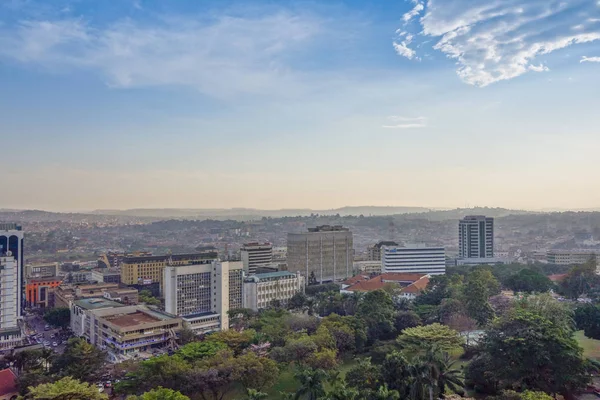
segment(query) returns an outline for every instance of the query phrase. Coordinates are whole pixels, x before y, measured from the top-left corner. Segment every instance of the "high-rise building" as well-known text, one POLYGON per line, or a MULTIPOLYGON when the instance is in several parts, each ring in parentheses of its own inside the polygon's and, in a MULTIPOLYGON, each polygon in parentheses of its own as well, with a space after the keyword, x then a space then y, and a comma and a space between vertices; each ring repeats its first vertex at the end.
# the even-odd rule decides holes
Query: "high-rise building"
POLYGON ((326 225, 308 229, 308 232, 300 233, 288 233, 287 242, 287 254, 288 271, 299 271, 305 277, 308 284, 313 274, 318 282, 337 281, 351 276, 353 267, 353 236, 350 230, 341 226, 333 226, 326 225))
POLYGON ((212 331, 229 329, 227 312, 231 309, 242 307, 242 293, 243 267, 241 262, 221 262, 215 261, 211 263, 166 266, 164 270, 164 285, 165 311, 171 314, 181 316, 187 325, 197 333, 204 333, 212 331))
MULTIPOLYGON (((10 255, 8 258, 12 257, 15 259, 17 267, 15 278, 16 278, 14 290, 17 297, 17 301, 16 318, 20 317, 22 314, 22 308, 24 300, 24 263, 23 245, 24 239, 24 233, 21 226, 13 223, 0 223, 0 257, 10 255)), ((4 283, 0 289, 0 297, 4 297, 4 290, 8 289, 4 283)))
POLYGON ((494 219, 490 217, 480 216, 467 216, 459 221, 459 259, 478 258, 494 258, 494 219))
POLYGON ((381 264, 383 273, 397 272, 414 273, 422 273, 432 275, 438 275, 445 274, 446 268, 445 250, 444 247, 437 247, 415 246, 406 247, 390 246, 382 246, 381 264))
POLYGON ((20 306, 21 306, 19 284, 18 278, 19 264, 9 251, 0 257, 0 350, 10 349, 22 344, 22 339, 21 330, 18 323, 20 306))
POLYGON ((381 261, 381 248, 384 246, 398 246, 398 243, 397 243, 393 241, 379 241, 379 242, 371 246, 369 246, 367 251, 368 253, 368 261, 381 261))
POLYGON ((247 274, 256 274, 258 268, 269 266, 273 263, 273 247, 271 243, 266 242, 264 243, 253 242, 244 244, 240 250, 241 258, 244 270, 247 274))
POLYGON ((244 296, 244 308, 252 309, 256 311, 271 306, 275 300, 283 305, 297 293, 304 291, 305 284, 303 276, 298 273, 294 273, 286 271, 279 271, 270 273, 256 274, 245 278, 243 294, 244 296))
POLYGON ((217 252, 202 252, 190 254, 170 254, 155 256, 128 256, 123 259, 121 266, 121 282, 126 285, 131 285, 135 286, 139 289, 143 286, 147 285, 158 284, 161 294, 164 268, 168 265, 172 265, 176 266, 198 264, 209 264, 217 259, 217 252))

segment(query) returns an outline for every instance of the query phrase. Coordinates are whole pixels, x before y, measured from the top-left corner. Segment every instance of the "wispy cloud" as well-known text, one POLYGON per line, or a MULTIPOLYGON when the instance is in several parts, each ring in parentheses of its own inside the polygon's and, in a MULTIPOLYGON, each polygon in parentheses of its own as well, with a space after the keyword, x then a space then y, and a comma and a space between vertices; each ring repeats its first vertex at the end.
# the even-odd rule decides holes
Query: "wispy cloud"
MULTIPOLYGON (((530 71, 535 72, 549 71, 548 67, 543 64, 536 63, 536 58, 574 45, 600 40, 600 26, 597 22, 598 18, 588 18, 584 16, 597 16, 600 12, 595 0, 527 0, 428 0, 423 10, 412 9, 409 13, 417 12, 409 18, 404 18, 403 30, 411 32, 409 22, 417 15, 425 14, 419 19, 419 28, 411 31, 423 41, 433 38, 437 41, 432 47, 456 61, 458 66, 457 74, 466 83, 479 86, 486 86, 492 83, 517 77, 530 71)), ((418 58, 416 54, 405 52, 414 59, 418 58)), ((396 50, 401 55, 406 55, 396 50)))
POLYGON ((323 31, 321 21, 315 16, 278 12, 266 15, 245 17, 223 15, 213 19, 200 21, 191 17, 166 18, 151 25, 124 19, 102 28, 92 26, 83 19, 23 20, 12 26, 0 28, 0 57, 59 71, 74 68, 83 68, 98 71, 106 78, 108 84, 115 87, 178 85, 192 86, 207 94, 220 97, 249 93, 284 93, 292 85, 299 86, 288 62, 290 55, 308 45, 323 31))
POLYGON ((600 62, 600 57, 591 57, 583 56, 580 61, 580 63, 589 62, 600 62))
POLYGON ((390 121, 387 125, 382 125, 382 128, 401 129, 408 129, 423 128, 427 126, 427 119, 421 116, 419 117, 390 116, 386 118, 390 121))
POLYGON ((416 0, 411 1, 415 4, 413 8, 402 16, 403 21, 406 23, 410 22, 413 18, 417 16, 424 10, 424 6, 423 2, 416 0))

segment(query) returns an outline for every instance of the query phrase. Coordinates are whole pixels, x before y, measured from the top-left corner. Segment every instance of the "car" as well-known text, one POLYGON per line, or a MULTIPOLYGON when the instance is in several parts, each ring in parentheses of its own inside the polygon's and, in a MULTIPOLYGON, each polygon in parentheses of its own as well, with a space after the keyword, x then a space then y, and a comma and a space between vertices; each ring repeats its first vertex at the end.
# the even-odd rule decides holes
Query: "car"
POLYGON ((55 338, 55 336, 56 336, 53 332, 50 336, 51 339, 55 338))
POLYGON ((107 381, 104 383, 104 387, 106 388, 110 388, 112 387, 112 383, 111 381, 107 381))
POLYGON ((58 343, 57 342, 53 342, 52 345, 53 347, 57 347, 58 345, 58 343))
POLYGON ((98 383, 97 386, 99 392, 102 393, 104 390, 104 385, 102 383, 98 383))

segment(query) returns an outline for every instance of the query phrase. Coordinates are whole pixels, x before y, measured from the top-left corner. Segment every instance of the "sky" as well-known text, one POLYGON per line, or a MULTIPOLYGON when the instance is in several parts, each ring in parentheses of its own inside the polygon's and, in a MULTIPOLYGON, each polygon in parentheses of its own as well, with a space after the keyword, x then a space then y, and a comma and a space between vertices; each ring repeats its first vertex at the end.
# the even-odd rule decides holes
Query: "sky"
POLYGON ((600 0, 437 0, 255 1, 45 0, 0 0, 0 164, 1 172, 0 208, 31 208, 62 211, 119 208, 334 208, 350 205, 452 207, 490 206, 527 209, 600 207, 600 0))

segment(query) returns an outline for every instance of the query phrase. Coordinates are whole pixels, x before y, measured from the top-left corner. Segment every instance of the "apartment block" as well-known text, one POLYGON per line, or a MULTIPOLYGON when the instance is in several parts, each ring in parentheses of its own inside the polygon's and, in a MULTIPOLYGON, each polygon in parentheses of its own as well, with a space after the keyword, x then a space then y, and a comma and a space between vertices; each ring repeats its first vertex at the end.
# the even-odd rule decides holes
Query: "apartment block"
POLYGON ((393 241, 379 241, 379 242, 367 248, 367 255, 368 261, 381 261, 381 248, 384 246, 398 246, 399 244, 393 241))
POLYGON ((305 283, 304 277, 299 273, 295 273, 283 271, 269 273, 257 274, 245 278, 243 292, 243 307, 252 309, 256 311, 271 306, 274 302, 278 302, 283 305, 287 304, 287 301, 297 293, 304 291, 305 283))
POLYGON ((352 276, 353 250, 353 236, 350 230, 341 226, 333 226, 326 225, 308 229, 308 232, 300 233, 288 233, 287 242, 287 262, 289 271, 299 271, 306 278, 306 282, 309 283, 312 274, 320 283, 340 280, 352 276))
POLYGON ((25 279, 34 278, 49 278, 56 277, 59 270, 58 263, 46 263, 28 264, 25 269, 25 279))
POLYGON ((273 247, 271 243, 265 242, 263 243, 254 242, 250 243, 247 243, 242 246, 240 250, 241 259, 243 263, 244 271, 248 274, 256 274, 258 268, 270 266, 273 262, 273 247))
POLYGON ((477 216, 467 216, 459 221, 459 258, 463 259, 476 258, 494 258, 494 218, 479 215, 477 216))
POLYGON ((4 256, 0 256, 0 349, 4 350, 14 348, 22 343, 22 338, 21 331, 18 320, 19 320, 20 300, 19 296, 21 292, 19 289, 18 278, 19 263, 12 255, 11 251, 7 251, 4 256))
POLYGON ((438 275, 445 274, 446 268, 446 264, 445 251, 444 247, 411 246, 409 247, 383 246, 382 250, 381 267, 383 273, 399 272, 410 273, 421 273, 431 275, 438 275))

